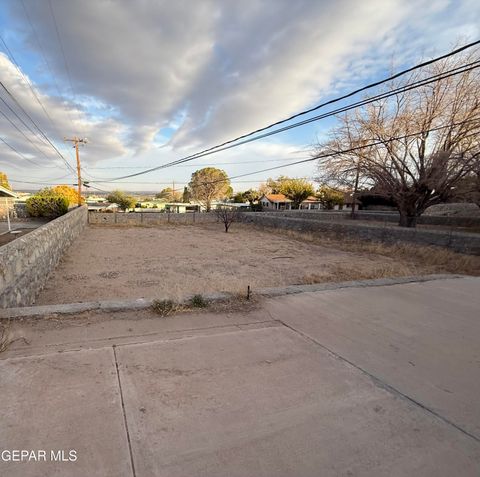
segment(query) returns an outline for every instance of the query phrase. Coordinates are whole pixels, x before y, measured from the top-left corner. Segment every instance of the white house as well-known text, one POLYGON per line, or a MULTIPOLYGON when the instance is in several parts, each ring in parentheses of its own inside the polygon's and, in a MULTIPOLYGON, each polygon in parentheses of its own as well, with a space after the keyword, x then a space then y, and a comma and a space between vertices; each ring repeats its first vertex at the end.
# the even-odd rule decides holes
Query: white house
POLYGON ((264 194, 259 200, 261 205, 264 210, 291 210, 292 205, 292 201, 282 194, 264 194))
POLYGON ((300 205, 300 209, 309 210, 318 210, 323 208, 320 201, 316 197, 312 196, 309 196, 308 198, 303 201, 300 205))

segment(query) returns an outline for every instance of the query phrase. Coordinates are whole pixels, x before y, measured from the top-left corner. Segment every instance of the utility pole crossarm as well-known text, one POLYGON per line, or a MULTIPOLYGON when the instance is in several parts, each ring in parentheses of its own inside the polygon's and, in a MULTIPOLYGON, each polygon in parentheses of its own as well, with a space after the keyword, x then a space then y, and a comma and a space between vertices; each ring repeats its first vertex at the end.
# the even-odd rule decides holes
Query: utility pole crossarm
POLYGON ((78 138, 76 136, 72 138, 66 138, 65 136, 64 140, 67 141, 74 143, 74 145, 76 152, 77 171, 78 189, 78 206, 81 206, 81 187, 82 183, 81 178, 81 166, 79 152, 79 147, 78 149, 79 144, 86 144, 87 140, 86 139, 78 138))

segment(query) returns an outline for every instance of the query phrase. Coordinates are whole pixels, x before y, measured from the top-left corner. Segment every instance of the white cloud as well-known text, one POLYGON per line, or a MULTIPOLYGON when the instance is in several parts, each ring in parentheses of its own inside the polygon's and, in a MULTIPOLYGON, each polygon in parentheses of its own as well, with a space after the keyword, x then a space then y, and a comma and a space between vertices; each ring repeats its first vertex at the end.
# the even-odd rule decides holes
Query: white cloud
MULTIPOLYGON (((42 99, 59 129, 51 128, 14 67, 2 56, 0 62, 5 79, 29 110, 57 141, 78 129, 92 141, 82 154, 87 165, 123 157, 131 163, 156 162, 217 143, 282 118, 312 105, 324 97, 389 67, 391 61, 400 63, 437 48, 443 52, 459 33, 478 34, 479 7, 476 1, 420 0, 406 2, 402 0, 340 0, 333 2, 317 0, 245 0, 241 2, 231 0, 177 1, 141 0, 98 1, 94 0, 72 1, 51 0, 74 87, 72 92, 47 1, 24 0, 51 65, 65 95, 63 99, 42 95, 42 99), (159 150, 156 144, 169 139, 160 132, 164 127, 176 129, 167 149, 159 150), (78 110, 72 102, 72 97, 80 104, 78 110)), ((24 44, 41 59, 39 48, 20 2, 10 0, 11 34, 23 39, 24 44)), ((13 131, 8 137, 27 154, 39 154, 13 131)), ((242 158, 253 154, 265 158, 265 149, 243 146, 242 158)), ((278 141, 276 154, 285 155, 285 144, 278 141)))
POLYGON ((121 137, 125 129, 122 124, 110 118, 93 120, 80 110, 60 99, 42 94, 28 78, 23 76, 4 54, 0 53, 0 69, 2 73, 2 82, 18 103, 18 105, 2 87, 1 109, 11 120, 6 119, 4 115, 0 115, 0 127, 3 139, 31 162, 26 160, 2 143, 1 162, 14 169, 21 167, 31 170, 35 162, 39 166, 31 172, 36 173, 56 167, 65 168, 60 157, 42 136, 41 130, 73 166, 73 157, 64 141, 64 136, 82 135, 96 138, 81 154, 85 164, 92 164, 101 159, 109 159, 127 153, 121 137), (37 95, 36 99, 27 81, 29 81, 37 95), (31 117, 29 119, 21 108, 31 117), (35 124, 39 126, 41 131, 36 128, 35 124), (11 110, 17 112, 16 117, 11 110))

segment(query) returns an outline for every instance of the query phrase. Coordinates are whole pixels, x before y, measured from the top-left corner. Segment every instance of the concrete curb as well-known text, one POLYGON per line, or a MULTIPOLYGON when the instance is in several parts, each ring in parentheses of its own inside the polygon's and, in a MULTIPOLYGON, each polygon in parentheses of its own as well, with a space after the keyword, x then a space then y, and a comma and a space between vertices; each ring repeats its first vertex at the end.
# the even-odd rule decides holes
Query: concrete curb
POLYGON ((437 280, 463 278, 467 277, 464 275, 442 274, 436 274, 432 275, 375 279, 357 280, 355 281, 322 283, 309 285, 293 285, 284 287, 266 288, 257 291, 252 294, 269 297, 273 297, 285 295, 302 293, 326 291, 331 290, 347 288, 356 288, 380 286, 390 286, 394 285, 437 280))
MULTIPOLYGON (((147 310, 156 299, 142 299, 116 300, 49 305, 0 309, 0 319, 9 319, 33 317, 41 318, 50 315, 67 315, 98 310, 104 312, 147 310)), ((435 275, 363 280, 331 283, 322 283, 310 285, 292 285, 284 287, 266 288, 251 291, 253 296, 273 297, 294 294, 326 291, 347 288, 352 288, 384 286, 439 280, 465 278, 465 275, 458 275, 439 274, 435 275)), ((236 295, 229 293, 220 292, 201 295, 207 302, 219 302, 227 300, 236 295)), ((187 304, 193 295, 184 298, 179 304, 187 304)))

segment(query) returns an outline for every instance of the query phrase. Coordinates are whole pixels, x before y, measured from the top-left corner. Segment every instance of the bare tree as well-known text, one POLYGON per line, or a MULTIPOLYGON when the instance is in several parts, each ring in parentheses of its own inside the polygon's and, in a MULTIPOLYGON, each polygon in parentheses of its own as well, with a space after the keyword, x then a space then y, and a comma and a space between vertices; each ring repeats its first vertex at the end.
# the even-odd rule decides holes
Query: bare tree
POLYGON ((239 221, 240 213, 237 207, 220 206, 214 210, 217 217, 219 221, 223 222, 225 229, 225 233, 227 233, 232 223, 239 221))
MULTIPOLYGON (((480 145, 479 139, 480 123, 480 77, 478 68, 447 77, 438 81, 405 91, 398 92, 389 98, 378 100, 339 117, 339 126, 332 130, 329 141, 317 145, 315 153, 319 158, 318 164, 319 182, 355 188, 375 187, 375 194, 394 200, 400 214, 400 226, 415 227, 417 217, 429 206, 446 201, 453 195, 456 184, 464 178, 479 171, 480 145)), ((412 73, 401 86, 407 86, 429 77, 442 74, 479 60, 480 53, 478 49, 472 53, 454 56, 412 73)), ((393 82, 388 85, 387 92, 399 88, 399 83, 393 82)))

